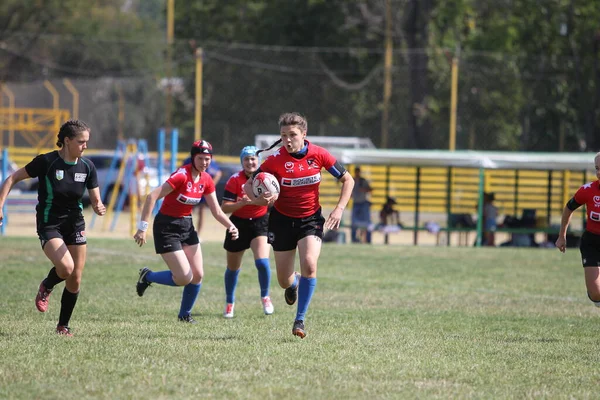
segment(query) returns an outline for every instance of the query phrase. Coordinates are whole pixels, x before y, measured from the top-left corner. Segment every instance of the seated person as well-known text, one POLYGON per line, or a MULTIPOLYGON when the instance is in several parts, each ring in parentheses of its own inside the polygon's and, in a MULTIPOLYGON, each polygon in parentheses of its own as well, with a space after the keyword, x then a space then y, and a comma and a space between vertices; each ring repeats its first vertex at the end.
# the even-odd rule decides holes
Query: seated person
POLYGON ((377 227, 378 230, 382 230, 386 232, 392 232, 399 231, 402 227, 399 217, 399 212, 393 208, 395 204, 397 204, 393 198, 388 196, 386 201, 383 206, 379 214, 380 218, 380 221, 377 227))

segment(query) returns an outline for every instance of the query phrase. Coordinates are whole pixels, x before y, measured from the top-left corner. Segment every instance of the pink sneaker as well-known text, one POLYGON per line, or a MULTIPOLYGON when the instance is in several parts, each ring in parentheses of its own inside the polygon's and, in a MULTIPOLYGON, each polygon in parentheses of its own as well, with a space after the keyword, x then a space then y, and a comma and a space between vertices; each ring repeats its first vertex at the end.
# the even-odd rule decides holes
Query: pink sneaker
POLYGON ((269 296, 267 296, 262 298, 262 302, 264 313, 265 315, 269 315, 273 314, 274 310, 274 307, 269 296))
POLYGON ((234 303, 228 303, 227 302, 226 307, 223 315, 225 319, 226 318, 230 319, 234 317, 234 303))
POLYGON ((72 337, 73 335, 71 332, 69 327, 68 326, 64 326, 58 325, 56 329, 56 333, 60 335, 63 335, 68 337, 72 337))
POLYGON ((39 286, 35 301, 37 309, 41 312, 46 312, 48 308, 48 299, 52 291, 46 289, 42 281, 39 286))

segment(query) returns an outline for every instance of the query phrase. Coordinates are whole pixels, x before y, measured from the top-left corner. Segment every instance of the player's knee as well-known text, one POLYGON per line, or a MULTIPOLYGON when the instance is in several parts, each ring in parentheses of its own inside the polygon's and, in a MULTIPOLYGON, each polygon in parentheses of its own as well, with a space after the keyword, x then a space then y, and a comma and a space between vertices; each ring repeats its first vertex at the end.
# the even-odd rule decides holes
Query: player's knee
POLYGON ((63 279, 66 279, 72 275, 75 268, 74 264, 71 260, 71 262, 62 263, 59 265, 55 265, 56 269, 56 272, 59 277, 63 279))
POLYGON ((190 270, 188 273, 184 274, 173 274, 173 280, 177 286, 184 286, 192 282, 193 276, 192 272, 190 270))
POLYGON ((190 283, 194 284, 198 284, 202 283, 203 277, 203 272, 194 271, 193 276, 190 283))
POLYGON ((289 281, 287 277, 279 277, 278 275, 278 284, 279 284, 281 288, 285 289, 289 287, 290 285, 289 281))
POLYGON ((590 300, 595 306, 600 308, 600 293, 597 291, 590 291, 592 292, 588 292, 588 297, 590 300))

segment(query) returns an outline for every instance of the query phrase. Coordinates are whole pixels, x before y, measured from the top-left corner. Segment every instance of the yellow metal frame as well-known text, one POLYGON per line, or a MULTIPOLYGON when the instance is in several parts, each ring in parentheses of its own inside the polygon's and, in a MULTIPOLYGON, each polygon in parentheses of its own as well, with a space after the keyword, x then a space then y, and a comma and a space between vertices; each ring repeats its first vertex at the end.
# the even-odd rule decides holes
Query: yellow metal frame
POLYGON ((0 131, 10 131, 20 134, 35 150, 47 147, 54 147, 52 141, 57 135, 61 125, 70 118, 70 114, 69 110, 61 109, 20 108, 19 108, 0 108, 0 131))

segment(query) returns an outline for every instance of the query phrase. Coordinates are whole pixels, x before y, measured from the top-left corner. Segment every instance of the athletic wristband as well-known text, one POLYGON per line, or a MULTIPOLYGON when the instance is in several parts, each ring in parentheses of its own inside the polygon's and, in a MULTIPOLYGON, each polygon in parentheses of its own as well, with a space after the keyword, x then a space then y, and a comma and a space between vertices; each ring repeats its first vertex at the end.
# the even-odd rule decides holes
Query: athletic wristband
POLYGON ((138 230, 140 230, 144 232, 146 232, 149 226, 148 222, 144 221, 139 221, 137 226, 138 230))

